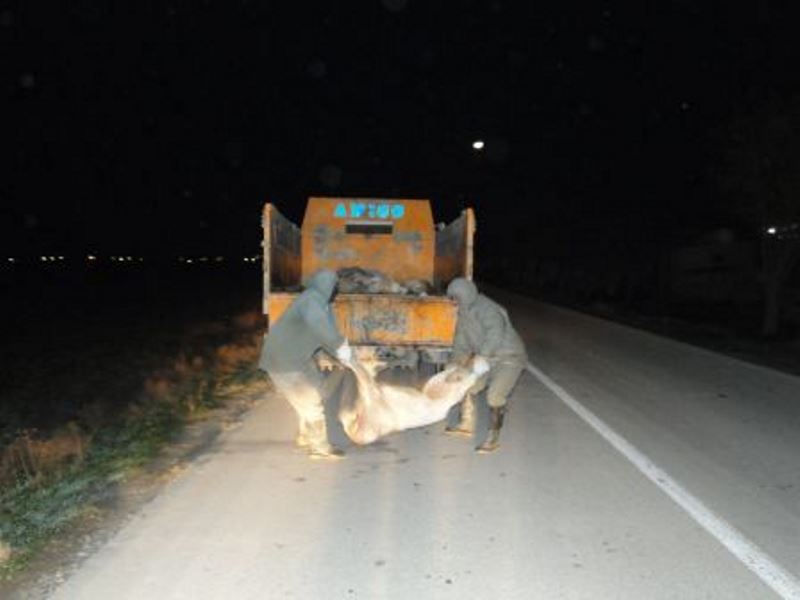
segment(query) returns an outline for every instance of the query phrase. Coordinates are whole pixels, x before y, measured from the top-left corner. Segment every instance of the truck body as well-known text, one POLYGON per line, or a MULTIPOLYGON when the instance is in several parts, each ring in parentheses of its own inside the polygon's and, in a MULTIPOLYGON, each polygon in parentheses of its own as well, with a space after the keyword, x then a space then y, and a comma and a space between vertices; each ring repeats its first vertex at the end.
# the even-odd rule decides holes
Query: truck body
POLYGON ((340 330, 363 360, 377 357, 391 365, 416 366, 419 359, 439 364, 445 361, 452 345, 456 322, 457 306, 445 296, 446 285, 456 277, 472 278, 475 223, 473 210, 467 208, 452 224, 435 227, 429 200, 386 199, 370 200, 343 198, 309 198, 301 227, 288 220, 269 202, 263 208, 263 311, 269 322, 276 322, 301 290, 304 281, 320 269, 338 270, 355 267, 378 272, 401 284, 407 281, 424 281, 431 291, 423 295, 376 293, 337 294, 332 306, 340 330))

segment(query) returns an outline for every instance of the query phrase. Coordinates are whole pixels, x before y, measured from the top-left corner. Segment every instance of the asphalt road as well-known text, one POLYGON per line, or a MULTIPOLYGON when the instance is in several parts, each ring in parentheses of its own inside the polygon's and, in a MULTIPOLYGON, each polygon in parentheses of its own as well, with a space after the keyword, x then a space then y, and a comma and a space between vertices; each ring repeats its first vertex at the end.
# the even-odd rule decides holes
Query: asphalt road
POLYGON ((500 452, 486 456, 473 453, 474 442, 442 435, 443 424, 392 436, 374 446, 348 448, 348 459, 338 463, 312 462, 293 448, 294 420, 284 401, 266 397, 237 429, 227 432, 212 451, 200 458, 53 594, 57 599, 329 599, 368 598, 616 599, 797 598, 800 547, 800 379, 747 364, 641 332, 506 294, 498 294, 528 343, 532 362, 548 382, 526 373, 514 393, 500 452), (581 417, 568 404, 572 400, 587 411, 581 417))

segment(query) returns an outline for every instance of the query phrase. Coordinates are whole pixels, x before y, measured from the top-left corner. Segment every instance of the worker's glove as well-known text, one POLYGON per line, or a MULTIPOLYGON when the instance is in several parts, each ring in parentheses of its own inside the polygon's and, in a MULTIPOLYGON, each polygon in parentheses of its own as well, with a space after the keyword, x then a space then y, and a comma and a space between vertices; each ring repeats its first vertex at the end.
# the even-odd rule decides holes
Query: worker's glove
POLYGON ((451 357, 449 363, 448 361, 447 367, 460 367, 464 368, 469 367, 471 360, 471 356, 467 354, 460 355, 451 357))
POLYGON ((491 367, 489 362, 486 358, 482 356, 476 355, 472 362, 472 372, 479 376, 489 372, 491 367))
POLYGON ((352 349, 346 340, 336 351, 336 358, 343 363, 349 364, 352 360, 352 349))

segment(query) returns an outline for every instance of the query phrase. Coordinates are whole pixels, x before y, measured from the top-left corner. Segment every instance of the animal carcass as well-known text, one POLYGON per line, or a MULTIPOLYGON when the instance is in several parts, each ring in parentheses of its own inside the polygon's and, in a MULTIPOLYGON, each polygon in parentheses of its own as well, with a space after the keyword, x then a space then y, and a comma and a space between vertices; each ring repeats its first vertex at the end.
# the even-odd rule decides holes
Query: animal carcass
POLYGON ((338 292, 345 294, 406 294, 408 290, 389 277, 378 271, 360 268, 361 267, 346 267, 338 270, 338 292))
POLYGON ((451 407, 461 401, 480 376, 489 371, 489 365, 485 360, 478 358, 473 360, 470 367, 451 366, 428 380, 421 390, 414 388, 377 382, 372 374, 362 365, 355 361, 348 365, 356 377, 358 397, 351 406, 340 408, 339 418, 349 438, 357 444, 368 444, 389 433, 428 425, 444 419, 451 407))

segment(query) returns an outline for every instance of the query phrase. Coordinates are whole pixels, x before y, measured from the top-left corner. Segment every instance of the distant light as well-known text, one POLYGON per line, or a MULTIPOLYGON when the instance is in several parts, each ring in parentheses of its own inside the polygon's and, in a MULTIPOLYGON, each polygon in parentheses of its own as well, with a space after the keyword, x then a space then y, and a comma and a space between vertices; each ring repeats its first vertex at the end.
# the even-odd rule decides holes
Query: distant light
POLYGON ((770 227, 767 229, 767 233, 770 235, 775 235, 777 232, 777 228, 773 226, 774 227, 770 227))
POLYGON ((215 257, 215 259, 216 262, 221 262, 223 261, 223 257, 222 256, 219 256, 215 257))
POLYGON ((193 261, 190 257, 190 259, 186 259, 186 263, 191 264, 193 263, 193 261))
POLYGON ((201 262, 207 262, 208 260, 208 258, 206 257, 202 257, 198 260, 201 262))
POLYGON ((62 260, 62 261, 66 258, 63 256, 58 256, 58 260, 62 260))
POLYGON ((250 260, 250 258, 248 257, 244 257, 244 259, 242 259, 246 262, 249 262, 250 260))
POLYGON ((130 262, 133 260, 131 256, 127 256, 129 257, 126 257, 126 260, 130 262))
POLYGON ((49 256, 48 258, 50 261, 54 261, 57 259, 53 256, 49 256))
POLYGON ((8 260, 8 262, 12 263, 16 262, 16 259, 14 257, 10 257, 6 260, 8 260))
POLYGON ((138 260, 139 262, 143 262, 144 258, 143 260, 143 257, 139 257, 138 260))
POLYGON ((40 256, 40 261, 45 262, 48 260, 46 256, 40 256))
POLYGON ((473 149, 477 150, 481 150, 483 149, 485 145, 484 141, 480 140, 475 140, 472 145, 473 149))
POLYGON ((97 257, 93 255, 87 255, 87 260, 91 261, 95 261, 97 257))

